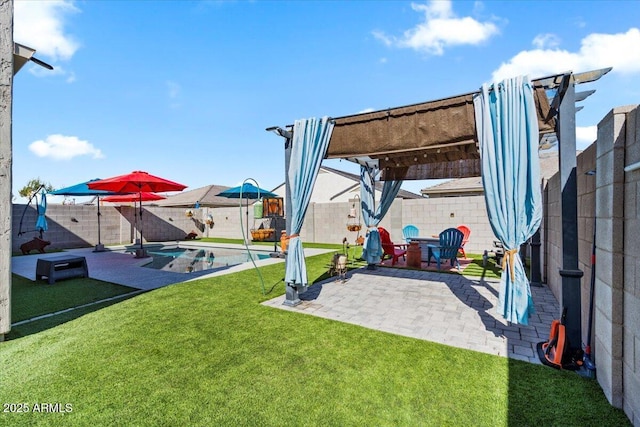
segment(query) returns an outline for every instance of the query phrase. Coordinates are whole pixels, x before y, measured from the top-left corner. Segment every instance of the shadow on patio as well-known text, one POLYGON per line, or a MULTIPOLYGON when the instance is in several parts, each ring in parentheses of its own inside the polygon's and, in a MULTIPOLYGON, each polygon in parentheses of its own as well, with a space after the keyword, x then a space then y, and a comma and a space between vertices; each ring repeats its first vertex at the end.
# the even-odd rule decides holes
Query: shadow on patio
POLYGON ((558 303, 548 287, 531 287, 536 311, 532 316, 528 326, 508 324, 495 310, 498 298, 499 280, 445 273, 397 268, 382 267, 371 270, 364 268, 350 271, 345 282, 328 279, 313 285, 301 297, 302 303, 295 307, 283 306, 284 296, 265 301, 265 305, 359 325, 373 329, 448 345, 540 364, 536 351, 536 344, 547 339, 551 322, 558 314, 558 303))

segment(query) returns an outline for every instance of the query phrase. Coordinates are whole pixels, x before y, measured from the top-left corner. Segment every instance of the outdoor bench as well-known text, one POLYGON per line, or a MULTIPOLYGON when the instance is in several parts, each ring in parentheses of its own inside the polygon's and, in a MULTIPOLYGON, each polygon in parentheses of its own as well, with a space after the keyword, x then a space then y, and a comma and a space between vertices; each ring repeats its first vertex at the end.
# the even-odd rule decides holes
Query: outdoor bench
POLYGON ((88 269, 85 257, 75 256, 58 256, 60 257, 40 258, 37 260, 36 273, 36 280, 40 280, 43 276, 47 276, 49 284, 54 284, 56 280, 74 277, 88 277, 88 269))

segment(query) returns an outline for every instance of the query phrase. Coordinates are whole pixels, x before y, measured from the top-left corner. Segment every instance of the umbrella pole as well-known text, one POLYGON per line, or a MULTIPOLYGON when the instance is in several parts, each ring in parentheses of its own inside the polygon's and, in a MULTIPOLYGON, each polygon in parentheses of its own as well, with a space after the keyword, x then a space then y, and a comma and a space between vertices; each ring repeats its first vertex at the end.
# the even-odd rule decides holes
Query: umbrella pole
POLYGON ((96 195, 97 199, 97 211, 98 233, 98 243, 95 248, 94 252, 100 252, 104 251, 104 245, 102 245, 101 240, 101 223, 100 202, 100 197, 96 195))
POLYGON ((137 244, 137 237, 136 237, 138 232, 137 221, 137 201, 134 200, 134 221, 133 240, 132 244, 137 244))
POLYGON ((147 256, 144 249, 143 242, 143 228, 142 207, 142 196, 140 191, 139 193, 139 205, 140 227, 140 249, 136 251, 136 258, 143 258, 147 256))
POLYGON ((143 220, 142 216, 143 212, 142 205, 142 194, 140 190, 139 195, 139 204, 140 226, 140 249, 136 250, 136 258, 144 258, 148 256, 144 248, 143 241, 143 220))

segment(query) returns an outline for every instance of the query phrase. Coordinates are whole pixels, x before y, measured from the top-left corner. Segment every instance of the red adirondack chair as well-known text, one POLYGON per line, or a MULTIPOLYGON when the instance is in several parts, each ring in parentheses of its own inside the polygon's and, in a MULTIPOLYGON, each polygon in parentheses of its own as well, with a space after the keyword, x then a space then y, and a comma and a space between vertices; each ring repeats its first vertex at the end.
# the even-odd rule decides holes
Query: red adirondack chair
POLYGON ((384 252, 382 260, 388 257, 392 259, 392 266, 398 261, 399 257, 406 257, 407 248, 407 244, 395 244, 391 241, 390 236, 388 231, 382 227, 378 227, 382 247, 384 252))
POLYGON ((459 251, 463 257, 464 258, 466 258, 466 254, 464 248, 465 243, 468 241, 470 233, 470 229, 465 225, 460 225, 456 228, 459 230, 463 233, 463 238, 459 251))

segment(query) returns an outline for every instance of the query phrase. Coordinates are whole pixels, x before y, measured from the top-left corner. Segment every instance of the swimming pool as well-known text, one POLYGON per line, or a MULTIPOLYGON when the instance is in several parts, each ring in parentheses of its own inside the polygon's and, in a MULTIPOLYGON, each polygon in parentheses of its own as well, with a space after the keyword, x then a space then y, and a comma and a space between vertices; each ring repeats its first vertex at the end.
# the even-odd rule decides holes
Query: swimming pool
MULTIPOLYGON (((147 250, 148 255, 152 257, 151 261, 143 266, 149 268, 166 271, 185 273, 190 273, 221 269, 252 261, 245 248, 210 247, 192 248, 191 247, 173 247, 151 248, 147 250)), ((251 255, 254 261, 270 258, 270 254, 263 252, 251 251, 251 255)))

